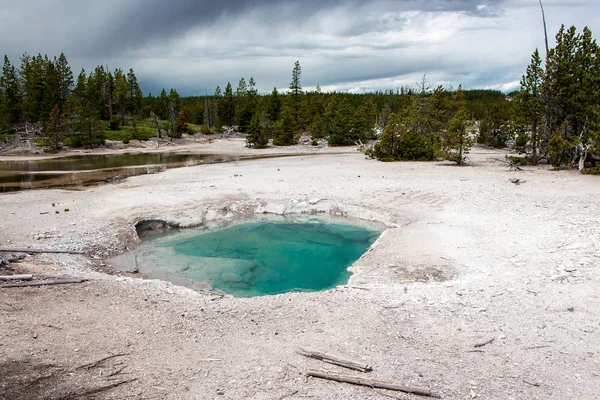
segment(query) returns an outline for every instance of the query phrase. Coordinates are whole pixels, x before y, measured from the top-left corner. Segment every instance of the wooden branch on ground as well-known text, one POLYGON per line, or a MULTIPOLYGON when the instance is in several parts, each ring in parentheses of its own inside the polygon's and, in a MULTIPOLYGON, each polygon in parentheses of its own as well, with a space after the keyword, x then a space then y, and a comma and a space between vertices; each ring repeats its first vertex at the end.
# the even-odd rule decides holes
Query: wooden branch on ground
POLYGON ((348 359, 335 355, 329 354, 314 350, 305 348, 298 348, 296 352, 301 355, 307 357, 316 359, 332 364, 355 370, 362 372, 368 372, 372 371, 372 367, 364 363, 362 363, 348 359))
POLYGON ((486 345, 490 344, 495 341, 495 337, 492 338, 484 342, 480 343, 474 345, 475 348, 478 348, 486 346, 486 345))
POLYGON ((88 281, 87 279, 60 279, 56 280, 36 281, 35 282, 19 283, 4 285, 0 286, 0 287, 5 288, 27 287, 34 286, 43 286, 58 285, 67 284, 82 283, 88 281))
POLYGON ((530 350, 534 349, 547 348, 552 347, 548 345, 539 345, 537 346, 532 346, 524 347, 523 350, 530 350))
POLYGON ((523 379, 523 382, 527 384, 532 386, 537 387, 542 386, 539 383, 527 381, 528 380, 523 379))
POLYGON ((97 361, 80 366, 75 368, 76 370, 81 369, 89 369, 94 367, 101 363, 110 359, 118 357, 122 357, 131 354, 129 353, 119 353, 121 354, 117 354, 105 357, 97 361))
POLYGON ((0 281, 4 281, 21 280, 31 280, 33 279, 33 275, 29 274, 23 274, 19 275, 1 275, 0 277, 0 281))
POLYGON ((39 249, 17 248, 13 249, 7 248, 0 248, 0 252, 26 253, 46 253, 69 254, 87 254, 83 251, 71 250, 65 250, 43 249, 39 249))
POLYGON ((434 393, 429 389, 405 386, 397 384, 393 382, 362 377, 345 375, 331 372, 312 370, 307 371, 307 375, 310 376, 328 380, 347 383, 374 388, 385 389, 415 394, 423 396, 436 397, 440 397, 438 394, 434 393))

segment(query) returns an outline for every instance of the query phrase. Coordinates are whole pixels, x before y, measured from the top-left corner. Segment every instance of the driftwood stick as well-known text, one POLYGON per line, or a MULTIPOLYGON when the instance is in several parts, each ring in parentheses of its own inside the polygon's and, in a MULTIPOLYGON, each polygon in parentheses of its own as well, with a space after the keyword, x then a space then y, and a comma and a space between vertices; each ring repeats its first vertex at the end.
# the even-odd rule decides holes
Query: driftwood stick
POLYGON ((432 397, 440 397, 439 395, 428 389, 404 386, 392 382, 363 377, 346 375, 330 372, 313 370, 309 370, 306 375, 310 376, 330 380, 375 388, 385 389, 432 397))
POLYGON ((341 366, 347 368, 363 372, 368 372, 372 371, 372 367, 367 364, 358 362, 335 355, 329 354, 314 350, 305 348, 298 348, 296 352, 301 355, 311 358, 317 359, 328 363, 341 366))
POLYGON ((4 252, 25 253, 46 253, 69 254, 87 254, 83 251, 71 250, 66 250, 44 249, 40 249, 18 248, 13 248, 15 249, 7 248, 0 248, 0 252, 4 252))
POLYGON ((33 282, 21 283, 9 284, 0 286, 0 287, 5 288, 28 287, 33 286, 37 286, 56 285, 67 284, 82 283, 87 281, 87 279, 58 279, 60 280, 55 280, 37 281, 33 282))
POLYGON ((0 281, 4 281, 21 280, 31 280, 33 279, 33 275, 29 274, 23 274, 19 275, 1 275, 0 277, 0 281))
POLYGON ((480 343, 474 345, 475 348, 479 348, 487 345, 490 344, 495 341, 495 337, 492 338, 484 342, 480 343))
POLYGON ((75 370, 84 369, 89 369, 94 367, 101 363, 110 359, 118 357, 122 357, 131 354, 129 353, 119 353, 121 354, 117 354, 105 357, 97 361, 91 363, 85 364, 74 369, 77 369, 75 370))

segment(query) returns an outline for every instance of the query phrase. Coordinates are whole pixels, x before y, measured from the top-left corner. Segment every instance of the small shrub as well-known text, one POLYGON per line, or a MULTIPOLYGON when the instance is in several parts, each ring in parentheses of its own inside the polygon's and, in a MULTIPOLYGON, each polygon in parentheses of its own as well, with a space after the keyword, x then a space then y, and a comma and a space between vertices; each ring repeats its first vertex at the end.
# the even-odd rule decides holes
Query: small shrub
POLYGON ((200 131, 201 134, 207 135, 211 135, 213 133, 209 127, 207 126, 209 125, 202 125, 200 131))
POLYGON ((600 166, 595 166, 597 167, 587 168, 586 168, 581 171, 583 174, 590 175, 600 175, 600 166))
POLYGON ((507 155, 508 156, 505 156, 506 160, 512 164, 521 166, 532 165, 534 164, 531 159, 530 157, 522 156, 511 156, 507 155))
POLYGON ((557 131, 551 138, 548 143, 548 151, 553 166, 558 167, 564 164, 568 161, 569 157, 569 151, 577 144, 571 142, 565 138, 559 133, 557 131))

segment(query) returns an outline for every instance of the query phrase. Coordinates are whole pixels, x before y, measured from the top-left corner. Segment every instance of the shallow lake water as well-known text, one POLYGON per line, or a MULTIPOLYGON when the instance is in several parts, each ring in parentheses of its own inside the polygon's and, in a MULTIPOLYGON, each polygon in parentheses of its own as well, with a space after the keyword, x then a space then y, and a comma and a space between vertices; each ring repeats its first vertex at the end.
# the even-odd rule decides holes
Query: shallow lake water
POLYGON ((191 229, 160 235, 147 240, 132 254, 126 253, 113 260, 119 269, 130 270, 136 265, 142 273, 188 287, 212 289, 241 297, 268 295, 296 291, 315 291, 328 289, 347 282, 350 275, 347 268, 360 258, 381 233, 380 227, 349 224, 346 219, 330 220, 307 218, 266 217, 246 223, 213 230, 191 229))
POLYGON ((34 160, 0 161, 0 192, 5 192, 18 190, 66 186, 86 185, 118 179, 136 175, 160 172, 166 169, 203 164, 219 163, 269 157, 264 155, 244 155, 171 153, 127 153, 108 155, 84 155, 34 160))

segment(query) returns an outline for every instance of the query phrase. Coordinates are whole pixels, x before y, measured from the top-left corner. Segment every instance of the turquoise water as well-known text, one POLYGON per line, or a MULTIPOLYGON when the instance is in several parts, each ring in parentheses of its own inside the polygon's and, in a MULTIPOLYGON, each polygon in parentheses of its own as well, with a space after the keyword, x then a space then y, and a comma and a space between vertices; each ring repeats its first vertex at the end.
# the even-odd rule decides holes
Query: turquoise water
MULTIPOLYGON (((184 231, 151 239, 136 250, 137 264, 141 272, 179 284, 198 288, 209 287, 239 297, 259 296, 294 291, 315 291, 327 289, 347 283, 349 276, 347 268, 357 260, 380 235, 380 231, 359 226, 313 220, 295 221, 282 218, 277 220, 257 221, 211 231, 184 231)), ((131 255, 124 254, 117 264, 126 269, 131 263, 131 255)))

